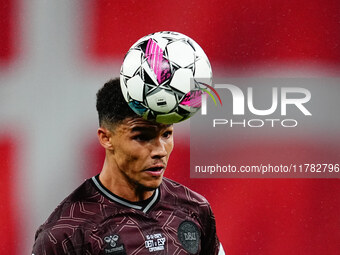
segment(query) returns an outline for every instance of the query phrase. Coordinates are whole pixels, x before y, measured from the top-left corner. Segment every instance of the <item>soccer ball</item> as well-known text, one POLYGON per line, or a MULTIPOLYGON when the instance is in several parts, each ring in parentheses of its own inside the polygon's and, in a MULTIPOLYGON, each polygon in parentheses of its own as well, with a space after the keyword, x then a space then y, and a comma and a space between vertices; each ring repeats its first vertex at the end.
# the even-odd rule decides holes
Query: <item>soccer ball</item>
POLYGON ((201 96, 206 88, 206 84, 210 86, 212 82, 212 72, 210 63, 206 55, 202 49, 197 43, 187 36, 176 32, 163 31, 148 35, 140 39, 130 48, 125 57, 120 72, 120 79, 121 89, 125 99, 130 107, 139 115, 145 119, 167 124, 176 123, 187 119, 200 109, 201 105, 201 96))

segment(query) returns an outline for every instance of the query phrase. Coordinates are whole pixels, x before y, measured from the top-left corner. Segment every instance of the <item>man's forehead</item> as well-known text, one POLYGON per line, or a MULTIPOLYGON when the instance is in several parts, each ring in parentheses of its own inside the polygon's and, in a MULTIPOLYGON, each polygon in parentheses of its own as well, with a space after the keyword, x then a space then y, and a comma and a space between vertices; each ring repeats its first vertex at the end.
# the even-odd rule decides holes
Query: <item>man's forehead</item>
POLYGON ((121 124, 122 126, 122 128, 127 129, 131 131, 151 130, 155 130, 154 131, 165 129, 174 125, 170 124, 165 124, 159 123, 152 121, 146 120, 140 117, 136 117, 138 118, 127 118, 123 120, 121 124))

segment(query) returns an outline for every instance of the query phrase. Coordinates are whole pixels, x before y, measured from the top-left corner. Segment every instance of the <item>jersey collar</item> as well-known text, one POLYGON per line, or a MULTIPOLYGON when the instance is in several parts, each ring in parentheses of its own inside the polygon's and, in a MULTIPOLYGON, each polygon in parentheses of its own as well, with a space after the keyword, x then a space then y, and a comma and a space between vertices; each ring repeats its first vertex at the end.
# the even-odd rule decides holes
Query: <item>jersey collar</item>
POLYGON ((110 200, 120 204, 124 206, 139 210, 140 210, 145 213, 147 213, 154 204, 158 201, 159 197, 159 188, 157 188, 149 201, 144 206, 138 205, 120 197, 116 195, 110 191, 101 183, 99 179, 99 175, 92 177, 92 181, 96 187, 102 194, 103 195, 110 200))

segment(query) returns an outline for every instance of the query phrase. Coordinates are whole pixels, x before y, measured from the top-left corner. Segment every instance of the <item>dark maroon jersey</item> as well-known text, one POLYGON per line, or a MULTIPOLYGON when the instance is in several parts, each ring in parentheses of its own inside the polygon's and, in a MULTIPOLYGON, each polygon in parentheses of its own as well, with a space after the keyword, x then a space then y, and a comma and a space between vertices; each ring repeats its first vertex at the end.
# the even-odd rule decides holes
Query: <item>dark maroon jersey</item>
POLYGON ((178 255, 191 254, 204 254, 209 255, 224 254, 216 235, 215 220, 209 204, 205 198, 180 184, 165 178, 160 186, 148 200, 137 203, 130 202, 113 194, 100 183, 98 176, 87 180, 58 206, 48 219, 37 231, 32 254, 37 255, 49 255, 58 254, 81 255, 91 254, 96 255, 143 255, 174 254, 178 255))

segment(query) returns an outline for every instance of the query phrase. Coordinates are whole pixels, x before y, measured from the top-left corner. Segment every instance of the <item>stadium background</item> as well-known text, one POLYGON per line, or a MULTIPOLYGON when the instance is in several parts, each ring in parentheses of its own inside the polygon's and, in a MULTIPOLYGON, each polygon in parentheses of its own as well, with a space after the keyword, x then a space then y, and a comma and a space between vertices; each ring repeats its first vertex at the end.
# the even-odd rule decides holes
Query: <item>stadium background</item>
MULTIPOLYGON (((42 223, 60 201, 84 180, 100 171, 103 151, 96 142, 97 119, 95 109, 95 94, 98 88, 111 77, 117 76, 124 55, 128 49, 138 38, 155 31, 170 30, 181 32, 195 39, 205 50, 211 61, 215 77, 225 81, 230 77, 338 77, 340 64, 340 4, 337 0, 265 1, 257 0, 181 1, 176 3, 167 1, 107 1, 0 0, 0 243, 0 254, 30 254, 36 228, 42 223)), ((210 201, 216 216, 219 236, 228 254, 240 255, 249 254, 339 254, 340 246, 340 179, 189 179, 189 123, 182 123, 176 127, 176 145, 166 175, 201 193, 210 201)), ((276 150, 278 161, 290 160, 279 155, 282 146, 306 161, 321 157, 325 162, 339 160, 339 135, 337 122, 332 121, 315 127, 315 135, 309 135, 296 140, 280 141, 279 137, 269 144, 253 141, 225 152, 226 156, 235 158, 256 157, 276 150), (324 144, 324 136, 334 142, 324 144)), ((338 119, 339 101, 333 117, 338 119)))

